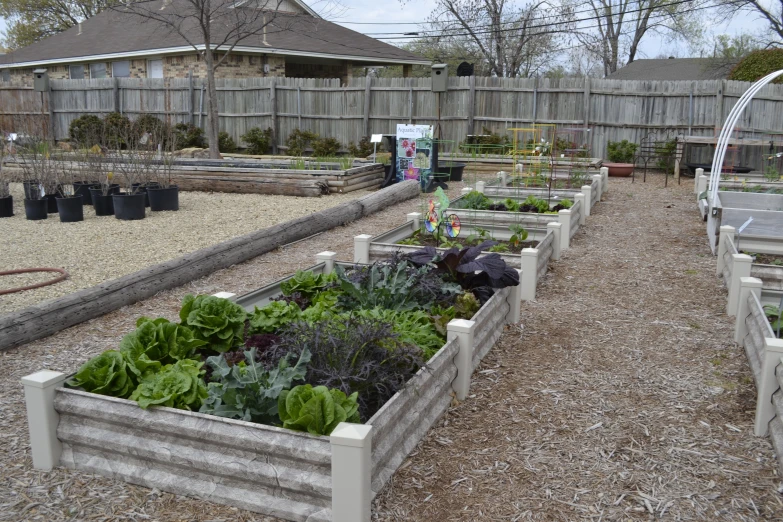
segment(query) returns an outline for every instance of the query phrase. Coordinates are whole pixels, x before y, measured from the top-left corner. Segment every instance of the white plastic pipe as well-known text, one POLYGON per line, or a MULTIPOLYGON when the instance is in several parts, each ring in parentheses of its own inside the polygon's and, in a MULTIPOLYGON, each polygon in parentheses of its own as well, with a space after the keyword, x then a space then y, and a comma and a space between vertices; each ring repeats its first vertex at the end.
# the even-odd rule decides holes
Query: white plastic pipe
POLYGON ((720 134, 716 145, 716 149, 711 168, 710 183, 710 200, 714 202, 717 196, 722 167, 727 147, 737 121, 744 110, 751 102, 754 96, 765 86, 773 80, 783 74, 783 70, 779 70, 768 75, 754 83, 740 98, 731 111, 720 134))

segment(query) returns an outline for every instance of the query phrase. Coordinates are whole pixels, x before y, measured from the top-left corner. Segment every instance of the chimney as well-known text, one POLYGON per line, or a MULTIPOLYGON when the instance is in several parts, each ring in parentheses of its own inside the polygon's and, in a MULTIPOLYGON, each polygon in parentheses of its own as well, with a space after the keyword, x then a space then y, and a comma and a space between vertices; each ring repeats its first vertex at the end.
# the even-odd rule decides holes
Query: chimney
POLYGON ((78 33, 76 34, 81 35, 82 33, 82 22, 78 22, 78 33))

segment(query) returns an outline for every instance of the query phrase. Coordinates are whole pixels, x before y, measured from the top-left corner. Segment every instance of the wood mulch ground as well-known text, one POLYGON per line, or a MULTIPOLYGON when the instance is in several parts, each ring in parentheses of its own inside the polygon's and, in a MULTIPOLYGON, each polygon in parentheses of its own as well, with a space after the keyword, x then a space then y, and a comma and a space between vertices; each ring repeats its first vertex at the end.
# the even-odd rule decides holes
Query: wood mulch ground
MULTIPOLYGON (((715 270, 689 182, 663 189, 663 178, 654 175, 646 184, 612 178, 611 189, 560 262, 553 263, 535 302, 524 303, 521 324, 509 327, 473 377, 471 398, 453 406, 408 459, 375 501, 375 518, 382 521, 559 520, 780 520, 783 516, 775 456, 768 440, 752 436, 755 390, 743 351, 732 344, 732 321, 724 313, 726 295, 715 270)), ((342 259, 351 259, 353 235, 385 230, 404 221, 404 213, 421 209, 413 200, 349 225, 265 255, 0 355, 0 520, 272 521, 268 517, 60 468, 48 473, 32 470, 20 377, 43 368, 72 371, 89 357, 115 346, 139 315, 175 316, 184 293, 246 292, 312 263, 315 252, 335 249, 342 259)))

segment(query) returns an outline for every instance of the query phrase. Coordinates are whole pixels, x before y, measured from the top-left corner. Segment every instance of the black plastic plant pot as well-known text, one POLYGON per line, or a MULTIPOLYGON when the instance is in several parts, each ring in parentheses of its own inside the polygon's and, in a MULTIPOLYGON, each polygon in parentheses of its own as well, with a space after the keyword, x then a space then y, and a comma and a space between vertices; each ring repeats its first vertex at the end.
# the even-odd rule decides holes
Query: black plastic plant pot
POLYGON ((144 203, 145 197, 145 193, 137 193, 135 194, 116 194, 112 195, 114 208, 114 213, 116 218, 122 220, 139 220, 145 218, 145 207, 144 203))
POLYGON ((23 183, 24 193, 25 199, 39 199, 40 190, 39 186, 39 182, 35 180, 24 180, 23 183))
POLYGON ((146 186, 142 184, 138 183, 133 183, 132 188, 133 192, 144 195, 144 207, 150 207, 149 199, 146 186))
POLYGON ((24 202, 26 216, 27 220, 40 220, 49 218, 47 210, 48 202, 46 199, 25 199, 24 202))
POLYGON ((462 181, 463 177, 463 172, 466 165, 465 163, 449 162, 439 162, 438 166, 440 170, 447 171, 450 173, 449 181, 462 181))
POLYGON ((60 218, 60 222, 79 222, 84 220, 82 196, 79 195, 62 198, 56 198, 56 202, 60 218))
POLYGON ((78 181, 73 183, 74 189, 74 195, 82 195, 82 201, 83 205, 91 205, 92 201, 90 189, 100 185, 94 182, 78 181))
POLYGON ((109 194, 104 196, 100 188, 91 188, 90 191, 94 209, 96 216, 114 216, 113 194, 109 194))
POLYGON ((174 185, 167 188, 148 188, 147 192, 151 211, 176 211, 179 209, 178 196, 178 187, 174 185))
POLYGON ((57 194, 46 194, 43 199, 47 202, 47 212, 51 214, 58 212, 57 201, 57 194))
POLYGON ((8 196, 0 198, 0 218, 13 217, 13 196, 8 196))

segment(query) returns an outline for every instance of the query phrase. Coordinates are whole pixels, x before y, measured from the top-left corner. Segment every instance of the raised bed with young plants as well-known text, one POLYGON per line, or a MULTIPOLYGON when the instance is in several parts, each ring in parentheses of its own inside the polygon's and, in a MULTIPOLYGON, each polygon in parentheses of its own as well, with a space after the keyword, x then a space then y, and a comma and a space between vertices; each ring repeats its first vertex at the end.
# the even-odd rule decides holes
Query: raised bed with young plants
POLYGON ((480 257, 487 244, 441 254, 429 248, 369 265, 322 264, 233 301, 215 296, 187 296, 177 318, 139 318, 136 330, 126 335, 117 347, 86 362, 55 394, 54 405, 60 416, 56 434, 62 444, 61 465, 293 520, 332 520, 332 452, 328 435, 342 422, 372 425, 371 484, 374 495, 451 402, 451 388, 456 378, 455 357, 469 357, 469 374, 498 339, 504 323, 518 311, 519 296, 510 289, 519 284, 518 274, 496 254, 480 257), (473 319, 471 341, 445 336, 453 319, 473 319))

